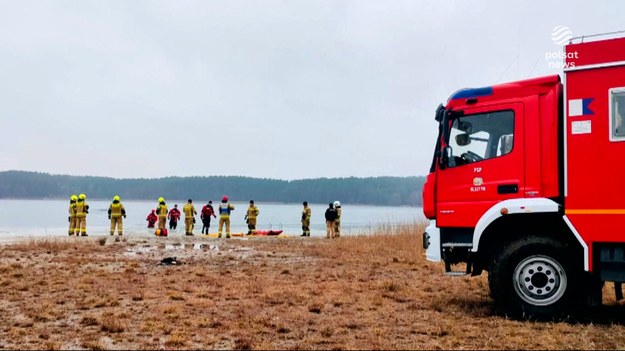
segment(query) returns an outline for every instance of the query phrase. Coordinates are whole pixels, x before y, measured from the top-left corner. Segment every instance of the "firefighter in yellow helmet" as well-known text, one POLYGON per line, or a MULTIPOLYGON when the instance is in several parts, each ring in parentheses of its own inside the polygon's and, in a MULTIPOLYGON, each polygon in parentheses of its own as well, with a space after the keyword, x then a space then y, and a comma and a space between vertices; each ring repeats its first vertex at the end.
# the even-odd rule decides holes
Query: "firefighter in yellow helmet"
POLYGON ((198 213, 197 212, 193 204, 192 203, 192 199, 188 199, 188 203, 183 206, 183 211, 185 215, 185 235, 193 235, 193 231, 195 220, 194 216, 198 213))
POLYGON ((68 233, 71 237, 75 234, 76 222, 76 203, 78 199, 79 198, 75 195, 71 195, 70 199, 69 210, 69 215, 68 219, 69 223, 69 229, 68 233))
POLYGON ((168 211, 168 208, 163 197, 158 198, 158 205, 156 211, 156 212, 158 216, 158 228, 161 229, 161 233, 165 228, 166 230, 166 223, 168 211))
POLYGON ((246 216, 245 215, 246 222, 248 225, 248 233, 245 235, 250 235, 255 234, 256 230, 256 222, 259 212, 258 208, 254 205, 254 200, 250 200, 250 204, 248 208, 246 216))
POLYGON ((115 195, 111 204, 108 210, 108 217, 111 221, 110 232, 110 236, 114 235, 115 227, 117 226, 118 235, 122 236, 123 230, 123 225, 122 216, 126 219, 126 212, 124 207, 120 200, 119 196, 115 195))
POLYGON ((77 201, 75 205, 76 211, 75 209, 76 219, 76 234, 77 236, 79 231, 81 236, 87 236, 86 223, 86 217, 88 213, 89 206, 86 202, 86 194, 80 194, 77 201))
POLYGON ((224 196, 219 206, 218 210, 220 217, 219 221, 218 238, 221 238, 222 234, 222 230, 225 223, 226 229, 226 238, 231 238, 230 229, 230 214, 233 209, 234 211, 234 206, 228 203, 228 196, 224 196))

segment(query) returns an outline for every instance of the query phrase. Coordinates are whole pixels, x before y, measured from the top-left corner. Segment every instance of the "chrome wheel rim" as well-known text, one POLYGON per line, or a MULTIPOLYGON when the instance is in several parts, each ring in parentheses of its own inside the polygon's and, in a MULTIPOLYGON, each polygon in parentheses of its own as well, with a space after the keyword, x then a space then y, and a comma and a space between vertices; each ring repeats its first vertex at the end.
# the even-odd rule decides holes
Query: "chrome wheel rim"
POLYGON ((530 304, 538 306, 543 306, 550 305, 558 301, 564 295, 567 285, 567 277, 563 266, 555 260, 549 257, 541 255, 535 255, 526 258, 519 263, 515 269, 513 277, 515 290, 521 299, 530 304))

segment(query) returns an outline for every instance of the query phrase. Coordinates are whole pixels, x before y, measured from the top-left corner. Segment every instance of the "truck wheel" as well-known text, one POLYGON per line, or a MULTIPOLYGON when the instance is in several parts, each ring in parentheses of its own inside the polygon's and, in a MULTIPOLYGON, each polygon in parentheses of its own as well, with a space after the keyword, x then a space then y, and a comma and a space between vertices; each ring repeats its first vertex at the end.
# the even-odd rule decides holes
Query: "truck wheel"
POLYGON ((571 254, 569 250, 555 240, 543 237, 528 237, 509 244, 493 259, 489 271, 489 283, 492 296, 496 304, 509 315, 516 318, 552 319, 573 312, 573 308, 582 306, 579 284, 581 271, 574 264, 570 258, 571 254))

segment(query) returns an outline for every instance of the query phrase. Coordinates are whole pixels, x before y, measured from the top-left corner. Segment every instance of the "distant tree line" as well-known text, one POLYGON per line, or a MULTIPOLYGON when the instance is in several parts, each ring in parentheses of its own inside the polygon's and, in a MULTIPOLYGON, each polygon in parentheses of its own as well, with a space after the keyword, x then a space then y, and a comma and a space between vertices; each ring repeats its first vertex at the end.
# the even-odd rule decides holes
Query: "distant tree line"
POLYGON ((306 200, 311 203, 326 203, 336 200, 346 203, 380 205, 404 205, 421 206, 422 187, 425 179, 421 176, 413 177, 323 178, 296 180, 284 180, 235 176, 179 177, 169 177, 153 179, 136 178, 132 179, 118 179, 106 177, 55 175, 37 172, 17 171, 0 171, 0 198, 43 199, 65 198, 73 194, 85 193, 90 199, 108 199, 118 194, 123 199, 150 200, 162 196, 166 199, 195 199, 199 202, 208 200, 219 201, 223 195, 227 195, 234 201, 247 201, 252 199, 256 201, 294 203, 306 200))

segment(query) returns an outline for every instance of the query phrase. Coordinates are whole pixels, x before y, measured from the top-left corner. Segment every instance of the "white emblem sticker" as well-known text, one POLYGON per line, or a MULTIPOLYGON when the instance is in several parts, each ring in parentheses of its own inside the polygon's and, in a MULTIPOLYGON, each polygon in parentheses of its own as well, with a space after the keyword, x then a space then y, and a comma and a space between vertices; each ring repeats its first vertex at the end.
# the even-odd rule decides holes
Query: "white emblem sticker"
POLYGON ((473 180, 473 185, 476 186, 481 186, 483 183, 483 179, 480 177, 475 177, 473 180))

